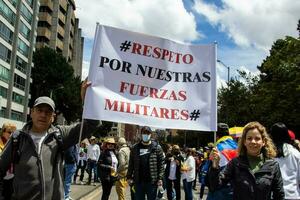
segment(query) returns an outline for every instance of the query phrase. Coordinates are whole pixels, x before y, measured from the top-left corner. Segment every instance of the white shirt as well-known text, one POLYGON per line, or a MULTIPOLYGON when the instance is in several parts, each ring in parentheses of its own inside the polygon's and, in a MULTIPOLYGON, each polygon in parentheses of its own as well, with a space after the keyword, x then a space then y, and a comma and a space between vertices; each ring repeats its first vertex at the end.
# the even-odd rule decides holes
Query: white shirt
POLYGON ((176 180, 176 171, 177 165, 173 157, 172 158, 172 159, 170 163, 170 171, 168 179, 172 180, 176 180))
POLYGON ((300 152, 291 145, 289 144, 285 144, 284 143, 283 148, 284 157, 276 158, 279 164, 283 181, 283 185, 285 194, 285 199, 300 199, 300 190, 299 186, 300 182, 300 152))
POLYGON ((187 179, 187 182, 191 182, 195 180, 195 175, 196 171, 195 170, 196 164, 195 160, 193 156, 189 155, 185 162, 184 162, 187 167, 188 169, 189 167, 189 171, 185 172, 182 173, 182 177, 183 179, 187 179))
POLYGON ((112 167, 113 167, 116 172, 117 170, 118 160, 115 154, 113 153, 115 152, 110 151, 110 153, 112 160, 112 167))
POLYGON ((100 156, 100 149, 99 145, 95 144, 90 144, 89 146, 88 144, 87 151, 87 158, 94 161, 98 161, 98 160, 100 156))
POLYGON ((36 147, 36 149, 38 153, 39 155, 41 150, 41 145, 47 135, 47 132, 41 133, 37 133, 30 131, 29 133, 36 147))

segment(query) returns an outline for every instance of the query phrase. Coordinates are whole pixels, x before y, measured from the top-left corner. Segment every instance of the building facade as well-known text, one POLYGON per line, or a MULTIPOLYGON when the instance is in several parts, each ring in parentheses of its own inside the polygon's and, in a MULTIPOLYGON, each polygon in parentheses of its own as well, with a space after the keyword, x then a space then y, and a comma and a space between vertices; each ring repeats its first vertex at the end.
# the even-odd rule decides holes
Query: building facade
POLYGON ((29 88, 32 81, 30 77, 31 75, 31 69, 33 65, 32 60, 33 52, 35 49, 36 27, 37 27, 39 2, 38 0, 0 0, 0 97, 0 105, 1 109, 0 114, 0 126, 7 119, 22 123, 25 121, 28 113, 28 100, 30 97, 29 88))
POLYGON ((81 35, 81 29, 78 28, 79 20, 75 18, 74 9, 75 11, 75 4, 74 0, 0 0, 0 109, 0 126, 7 121, 12 121, 20 128, 27 119, 28 111, 28 103, 30 98, 31 70, 34 66, 32 61, 34 49, 47 46, 62 54, 73 67, 75 76, 81 76, 82 68, 82 59, 84 38, 81 35))
POLYGON ((75 4, 74 0, 40 0, 39 17, 36 42, 36 47, 39 48, 46 46, 51 48, 62 54, 66 59, 73 67, 75 76, 81 76, 82 68, 82 59, 84 39, 81 35, 81 30, 79 27, 79 20, 75 18, 75 4))

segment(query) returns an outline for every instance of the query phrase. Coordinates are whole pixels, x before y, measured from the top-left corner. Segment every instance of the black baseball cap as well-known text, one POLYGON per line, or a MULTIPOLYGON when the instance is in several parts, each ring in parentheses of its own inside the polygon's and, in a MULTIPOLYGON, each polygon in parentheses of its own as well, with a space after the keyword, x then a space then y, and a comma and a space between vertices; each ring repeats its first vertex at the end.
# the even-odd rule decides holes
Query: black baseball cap
POLYGON ((147 126, 143 126, 141 130, 141 133, 147 133, 145 132, 151 133, 152 133, 152 132, 151 128, 147 126))

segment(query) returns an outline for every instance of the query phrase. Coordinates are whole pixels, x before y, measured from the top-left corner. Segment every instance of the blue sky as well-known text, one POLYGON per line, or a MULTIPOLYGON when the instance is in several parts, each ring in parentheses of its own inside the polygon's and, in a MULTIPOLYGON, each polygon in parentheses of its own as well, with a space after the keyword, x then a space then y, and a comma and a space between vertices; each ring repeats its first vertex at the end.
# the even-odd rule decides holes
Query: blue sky
MULTIPOLYGON (((296 29, 298 20, 300 19, 300 1, 288 0, 150 0, 88 0, 76 0, 77 7, 76 16, 79 19, 85 41, 84 50, 83 77, 87 76, 96 22, 106 25, 122 28, 127 30, 139 32, 179 41, 197 44, 205 44, 212 43, 216 41, 218 45, 217 57, 224 63, 231 68, 231 77, 237 77, 236 70, 243 70, 257 73, 257 66, 261 64, 263 60, 268 54, 273 42, 288 35, 294 37, 298 37, 298 33, 296 29)), ((227 77, 227 69, 219 63, 217 65, 218 86, 225 84, 227 77)))

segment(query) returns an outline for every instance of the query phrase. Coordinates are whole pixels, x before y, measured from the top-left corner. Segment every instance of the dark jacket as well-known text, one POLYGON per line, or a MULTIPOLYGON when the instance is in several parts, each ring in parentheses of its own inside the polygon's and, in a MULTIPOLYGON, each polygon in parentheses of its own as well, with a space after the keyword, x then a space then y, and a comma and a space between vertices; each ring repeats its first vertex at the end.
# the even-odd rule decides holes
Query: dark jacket
MULTIPOLYGON (((23 129, 15 132, 18 136, 18 146, 19 154, 17 162, 15 165, 15 173, 13 184, 14 190, 13 199, 22 200, 53 200, 64 199, 64 193, 62 176, 63 168, 62 151, 64 151, 71 146, 78 143, 80 128, 81 124, 79 123, 68 126, 58 126, 56 127, 52 125, 47 131, 48 133, 41 145, 41 153, 38 154, 34 143, 29 133, 32 123, 30 122, 24 126, 23 129), (55 135, 60 130, 62 139, 60 145, 55 135)), ((2 190, 3 177, 12 162, 12 148, 13 144, 12 140, 15 136, 13 135, 7 144, 0 157, 0 194, 2 190)), ((98 120, 85 120, 83 128, 83 138, 89 137, 92 133, 100 124, 98 120)))
MULTIPOLYGON (((100 170, 100 177, 101 181, 106 180, 106 181, 110 181, 114 182, 116 180, 114 176, 113 178, 111 175, 112 159, 109 149, 105 149, 100 155, 98 162, 100 170)), ((113 151, 116 157, 117 157, 116 153, 113 151)))
POLYGON ((208 174, 210 189, 214 190, 219 186, 228 183, 230 180, 233 187, 233 200, 267 200, 271 199, 271 193, 273 193, 273 199, 278 200, 283 200, 284 198, 283 182, 282 181, 280 169, 278 164, 275 160, 271 159, 265 161, 263 165, 258 171, 253 174, 249 167, 248 159, 244 156, 241 156, 230 161, 222 172, 218 169, 211 168, 208 174))
MULTIPOLYGON (((149 167, 150 171, 151 182, 152 184, 156 184, 158 180, 163 180, 164 174, 164 156, 163 151, 161 147, 157 142, 153 141, 152 141, 150 145, 149 167)), ((140 163, 139 164, 140 158, 139 154, 140 150, 140 143, 134 145, 130 153, 129 165, 127 174, 127 178, 132 180, 133 178, 134 182, 139 182, 140 178, 140 170, 144 170, 143 169, 139 169, 140 163)))
POLYGON ((76 164, 78 160, 77 156, 78 154, 77 150, 76 145, 74 145, 70 147, 64 152, 64 156, 65 164, 76 164))
POLYGON ((184 159, 180 154, 176 156, 171 155, 167 156, 165 160, 166 165, 165 172, 166 179, 168 179, 170 172, 170 168, 171 158, 174 158, 175 161, 178 161, 178 164, 176 166, 176 179, 179 180, 181 179, 181 172, 180 170, 182 162, 183 164, 184 159))

